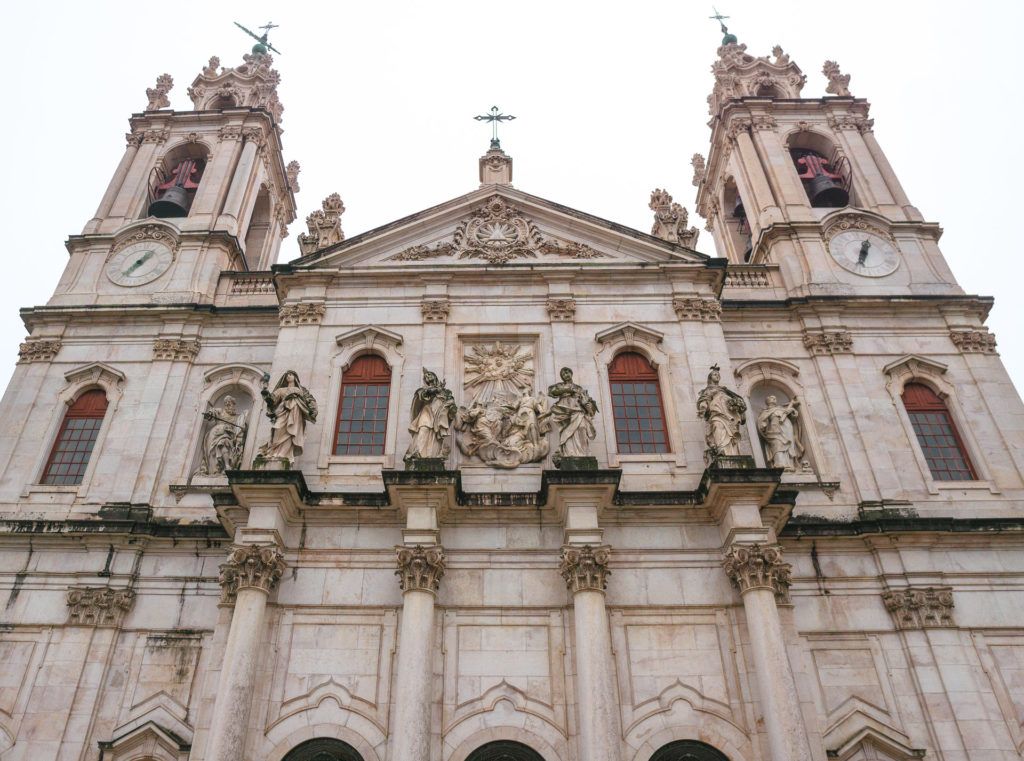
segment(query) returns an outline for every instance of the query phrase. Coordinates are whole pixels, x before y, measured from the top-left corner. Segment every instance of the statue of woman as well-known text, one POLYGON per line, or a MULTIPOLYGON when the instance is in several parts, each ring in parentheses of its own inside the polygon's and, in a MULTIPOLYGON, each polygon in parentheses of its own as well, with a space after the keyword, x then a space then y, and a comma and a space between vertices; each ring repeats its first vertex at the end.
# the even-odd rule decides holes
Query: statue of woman
POLYGON ((457 409, 452 392, 445 385, 433 372, 423 369, 423 386, 416 391, 411 407, 411 421, 408 430, 413 436, 404 458, 406 463, 418 459, 445 459, 451 450, 449 436, 451 424, 457 409))
POLYGON ((546 435, 550 430, 546 400, 542 397, 533 397, 528 390, 524 390, 521 396, 512 400, 504 406, 509 421, 507 434, 500 447, 506 454, 493 463, 496 467, 514 468, 523 463, 530 463, 540 461, 546 457, 550 448, 546 435))
POLYGON ((720 456, 734 456, 739 455, 740 428, 745 422, 746 403, 738 394, 719 384, 721 378, 718 365, 712 365, 708 377, 708 384, 699 394, 697 402, 698 416, 705 420, 705 434, 707 446, 706 458, 709 462, 720 456))
POLYGON ((774 395, 768 395, 765 401, 766 407, 757 417, 757 429, 764 445, 767 460, 770 467, 781 467, 789 471, 796 470, 801 461, 804 450, 798 417, 800 401, 795 397, 785 406, 779 405, 774 395))
POLYGON ((248 422, 248 412, 239 413, 234 396, 228 395, 223 398, 222 407, 211 406, 202 416, 212 423, 204 438, 204 460, 200 470, 201 475, 216 476, 240 467, 248 422))
POLYGON ((573 382, 573 371, 566 366, 560 370, 561 382, 551 385, 546 393, 557 400, 551 409, 551 414, 559 428, 559 447, 554 459, 556 466, 563 457, 578 458, 590 456, 590 441, 596 437, 596 430, 593 420, 598 411, 597 405, 584 388, 573 382))
POLYGON ((315 423, 318 410, 316 401, 307 389, 301 385, 298 375, 294 371, 288 370, 283 374, 272 392, 268 390, 267 383, 269 376, 265 376, 261 394, 266 403, 267 415, 272 422, 272 430, 271 439, 260 448, 259 453, 262 459, 267 460, 271 459, 292 461, 303 452, 306 423, 315 423))

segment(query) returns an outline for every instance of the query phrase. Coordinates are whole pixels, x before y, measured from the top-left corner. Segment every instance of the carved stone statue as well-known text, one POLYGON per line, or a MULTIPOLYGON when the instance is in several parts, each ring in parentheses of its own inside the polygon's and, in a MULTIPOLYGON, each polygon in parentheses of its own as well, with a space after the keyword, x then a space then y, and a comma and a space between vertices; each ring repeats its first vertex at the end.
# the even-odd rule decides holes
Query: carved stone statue
POLYGON ((306 424, 316 422, 318 410, 316 401, 309 391, 301 385, 300 379, 294 371, 288 370, 281 377, 273 391, 268 390, 269 375, 265 375, 261 392, 267 408, 267 415, 272 422, 271 440, 261 446, 257 460, 264 462, 271 460, 283 461, 289 468, 295 458, 303 451, 306 424))
POLYGON ((228 470, 235 470, 241 466, 242 454, 248 427, 248 411, 239 411, 234 397, 229 395, 224 397, 221 407, 211 406, 202 416, 211 423, 204 437, 203 444, 203 459, 198 474, 206 476, 216 476, 224 474, 228 470))
POLYGON ((171 75, 166 73, 157 77, 155 88, 147 88, 146 92, 148 100, 147 110, 157 110, 170 107, 170 102, 167 96, 170 91, 173 87, 173 79, 171 75))
POLYGON ((447 457, 450 451, 450 428, 457 409, 452 392, 440 381, 435 373, 423 369, 423 386, 416 391, 411 407, 411 422, 408 430, 414 436, 404 457, 407 466, 418 460, 443 459, 447 457))
POLYGON ((460 407, 455 419, 455 428, 461 433, 458 443, 460 451, 468 457, 477 457, 486 464, 497 468, 508 469, 515 468, 522 464, 540 461, 551 451, 546 435, 550 430, 549 414, 544 397, 533 397, 528 390, 523 390, 519 397, 512 397, 505 401, 494 400, 485 404, 476 399, 469 408, 460 407))
POLYGON ((655 214, 655 220, 652 229, 652 235, 672 243, 677 243, 691 248, 695 245, 699 232, 695 226, 687 229, 688 213, 679 203, 674 203, 671 195, 663 189, 655 189, 651 194, 649 207, 655 214))
POLYGON ((848 86, 851 78, 849 74, 842 74, 839 65, 834 61, 825 61, 822 72, 827 78, 829 83, 826 88, 826 92, 833 95, 844 97, 852 97, 848 86))
POLYGON ((774 395, 768 395, 765 401, 766 406, 757 417, 757 428, 764 447, 767 461, 770 467, 781 467, 788 471, 797 470, 804 452, 801 427, 799 421, 799 400, 795 397, 786 405, 779 405, 774 395))
POLYGON ((590 441, 596 437, 596 430, 593 420, 598 411, 597 405, 584 388, 573 382, 573 371, 566 366, 560 372, 561 382, 551 385, 546 393, 557 400, 551 408, 551 415, 559 429, 559 448, 553 459, 557 468, 561 462, 564 458, 590 458, 590 441))
POLYGON ((708 375, 707 386, 700 391, 697 402, 698 416, 705 420, 705 435, 707 446, 705 458, 709 463, 720 456, 736 456, 740 454, 739 446, 741 426, 745 423, 746 402, 734 392, 720 384, 721 377, 718 365, 713 365, 708 375))
POLYGON ((306 222, 309 233, 299 234, 298 241, 302 255, 306 255, 323 248, 342 242, 345 236, 342 230, 340 221, 345 209, 342 199, 338 193, 333 193, 323 200, 321 210, 316 210, 306 217, 306 222))

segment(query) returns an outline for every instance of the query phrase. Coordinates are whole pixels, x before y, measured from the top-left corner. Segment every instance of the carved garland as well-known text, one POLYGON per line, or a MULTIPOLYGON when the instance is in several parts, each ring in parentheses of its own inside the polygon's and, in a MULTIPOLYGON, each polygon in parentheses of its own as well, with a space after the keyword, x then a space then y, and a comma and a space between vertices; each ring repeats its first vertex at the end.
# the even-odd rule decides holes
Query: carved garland
POLYGON ((233 603, 239 590, 246 588, 254 588, 268 593, 273 590, 283 574, 286 567, 282 552, 275 546, 244 545, 233 548, 226 562, 220 566, 219 583, 222 589, 221 603, 233 603))
POLYGON ((585 545, 581 547, 563 546, 559 570, 569 589, 574 593, 590 590, 603 592, 607 585, 607 577, 612 574, 608 567, 611 547, 607 545, 597 546, 585 545))
POLYGON ((118 589, 90 587, 70 587, 67 593, 68 624, 83 626, 119 626, 125 614, 133 607, 136 592, 130 589, 118 589))
POLYGON ((445 556, 443 550, 440 546, 434 546, 424 547, 419 544, 414 547, 396 547, 398 568, 394 573, 399 576, 400 588, 404 591, 420 590, 434 593, 438 592, 440 581, 445 572, 445 556))
POLYGON ((883 602, 890 613, 898 629, 937 628, 954 626, 953 617, 954 600, 951 587, 928 587, 926 588, 908 588, 897 590, 888 590, 883 593, 883 602))
POLYGON ((778 545, 756 544, 734 544, 728 550, 723 562, 723 567, 730 579, 742 594, 755 589, 771 589, 777 596, 785 598, 788 594, 788 588, 790 584, 791 565, 783 561, 783 549, 778 545))

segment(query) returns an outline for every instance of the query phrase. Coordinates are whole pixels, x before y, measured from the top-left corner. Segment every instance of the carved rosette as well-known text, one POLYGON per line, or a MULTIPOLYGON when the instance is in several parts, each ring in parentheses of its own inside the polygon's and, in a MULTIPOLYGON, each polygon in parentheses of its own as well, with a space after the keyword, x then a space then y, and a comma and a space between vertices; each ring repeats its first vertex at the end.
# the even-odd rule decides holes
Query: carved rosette
POLYGON ((445 564, 446 560, 443 550, 440 546, 427 546, 417 545, 413 547, 397 547, 397 569, 394 573, 399 577, 400 587, 403 592, 418 590, 433 593, 438 591, 440 582, 445 572, 445 564))
POLYGON ((803 339, 804 345, 812 355, 826 355, 852 352, 852 337, 848 331, 842 330, 827 330, 823 331, 805 332, 803 339))
POLYGON ((326 313, 326 305, 322 302, 300 302, 281 305, 279 309, 280 326, 288 326, 314 324, 319 324, 326 313))
POLYGON ((576 310, 576 300, 571 298, 549 298, 546 304, 546 308, 549 315, 549 319, 553 322, 573 322, 576 310))
POLYGON ((226 562, 220 566, 219 581, 222 590, 221 603, 234 603, 238 590, 246 588, 255 588, 267 593, 272 591, 280 579, 286 567, 282 552, 275 545, 245 545, 233 547, 226 562))
POLYGON ((883 593, 883 602, 891 615, 897 628, 903 629, 954 627, 953 614, 954 601, 951 587, 911 588, 888 590, 883 593))
POLYGON ((782 549, 780 545, 757 544, 734 544, 729 548, 723 561, 723 567, 730 579, 742 594, 755 589, 768 589, 783 599, 787 598, 790 583, 791 565, 784 562, 782 549))
POLYGON ((608 567, 610 558, 611 548, 607 545, 597 546, 585 545, 580 547, 568 545, 562 548, 559 570, 569 590, 575 593, 583 591, 605 591, 607 584, 607 577, 612 574, 608 567))
POLYGON ((687 320, 707 322, 719 322, 722 310, 720 302, 714 299, 687 297, 674 297, 672 304, 679 320, 687 320))
POLYGON ((421 303, 421 310, 423 321, 426 322, 441 323, 446 322, 450 311, 450 303, 448 299, 424 299, 421 303))
POLYGON ((18 363, 45 362, 52 361, 61 348, 61 341, 58 339, 31 339, 19 345, 19 356, 18 363))
POLYGON ((70 587, 67 593, 68 625, 108 627, 119 626, 125 615, 133 607, 136 593, 130 589, 113 589, 106 587, 70 587))
POLYGON ((173 339, 156 339, 153 344, 154 354, 154 360, 184 361, 189 362, 194 361, 200 350, 201 344, 199 340, 173 339))
POLYGON ((950 332, 950 338, 959 351, 963 353, 975 353, 996 354, 996 339, 994 335, 986 331, 972 330, 959 330, 950 332))

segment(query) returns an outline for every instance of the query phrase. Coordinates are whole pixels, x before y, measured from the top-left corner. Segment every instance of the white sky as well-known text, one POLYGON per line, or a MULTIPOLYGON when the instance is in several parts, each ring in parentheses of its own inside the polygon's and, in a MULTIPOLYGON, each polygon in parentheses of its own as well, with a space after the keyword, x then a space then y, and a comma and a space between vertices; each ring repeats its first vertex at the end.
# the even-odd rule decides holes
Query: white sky
MULTIPOLYGON (((489 128, 471 119, 496 104, 519 119, 501 130, 503 147, 515 160, 514 184, 522 190, 647 232, 650 228, 649 192, 664 186, 691 211, 691 223, 704 224, 693 212, 690 155, 707 152, 709 72, 721 36, 707 3, 690 0, 461 2, 212 3, 183 1, 76 2, 21 2, 5 9, 5 117, 0 126, 6 168, 0 188, 6 272, 0 279, 0 387, 7 385, 24 332, 16 308, 46 303, 68 258, 62 242, 90 219, 123 152, 127 117, 146 105, 145 89, 164 71, 173 75, 172 108, 191 109, 186 89, 212 54, 226 66, 237 65, 251 44, 231 21, 254 28, 270 19, 281 26, 270 39, 284 54, 274 62, 282 76, 286 159, 302 163, 299 218, 282 247, 281 262, 295 258, 303 219, 330 192, 339 191, 347 207, 342 226, 348 237, 476 188, 477 159, 488 146, 489 128)), ((946 229, 941 247, 965 291, 997 298, 989 322, 1012 378, 1024 389, 1019 225, 1024 167, 1019 141, 1021 117, 1019 34, 1024 27, 1024 2, 797 1, 719 0, 732 31, 758 56, 780 43, 809 77, 804 96, 824 95, 823 60, 832 58, 852 77, 851 91, 872 101, 876 135, 916 207, 946 229)), ((703 231, 697 249, 713 254, 710 234, 703 231)))

